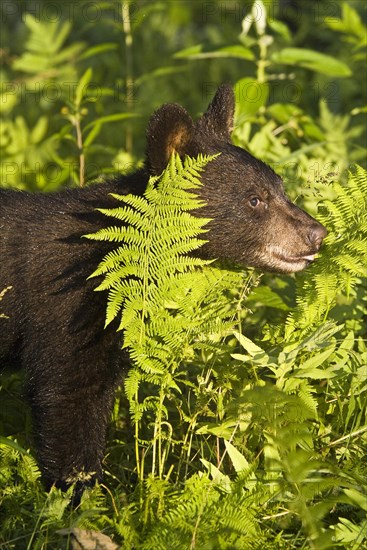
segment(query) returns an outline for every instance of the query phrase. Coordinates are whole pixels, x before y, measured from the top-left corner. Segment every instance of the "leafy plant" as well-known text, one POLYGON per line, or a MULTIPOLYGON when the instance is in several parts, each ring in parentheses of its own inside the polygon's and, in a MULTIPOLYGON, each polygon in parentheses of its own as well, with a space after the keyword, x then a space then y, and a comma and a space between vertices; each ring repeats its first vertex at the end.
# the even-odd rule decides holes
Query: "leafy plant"
MULTIPOLYGON (((96 97, 93 92, 90 92, 89 87, 93 74, 90 67, 82 76, 72 96, 66 101, 67 105, 63 107, 62 112, 63 116, 70 122, 74 132, 70 132, 69 124, 60 131, 60 138, 72 142, 77 150, 78 162, 78 169, 73 169, 71 173, 75 182, 82 187, 86 184, 87 176, 89 180, 99 177, 100 173, 99 167, 95 171, 88 170, 87 156, 94 154, 98 151, 98 147, 94 143, 101 131, 104 124, 122 120, 135 116, 131 113, 117 113, 97 118, 84 125, 81 124, 89 113, 87 104, 96 102, 96 97)), ((58 157, 57 162, 63 170, 70 168, 70 160, 65 161, 58 157)))
MULTIPOLYGON (((155 212, 154 199, 130 197, 131 204, 119 200, 111 219, 118 228, 131 223, 141 248, 132 239, 115 244, 128 250, 122 263, 116 257, 98 277, 113 294, 125 269, 126 282, 136 277, 136 290, 145 288, 144 304, 122 299, 117 317, 126 336, 130 328, 130 347, 141 351, 125 387, 131 404, 122 393, 117 395, 105 464, 105 495, 99 486, 85 494, 80 508, 72 513, 67 507, 70 497, 55 490, 45 495, 34 460, 28 450, 31 427, 21 406, 20 377, 2 375, 0 419, 1 437, 0 538, 3 548, 70 548, 70 539, 59 536, 58 530, 91 529, 109 534, 124 548, 265 548, 362 548, 366 543, 366 382, 367 376, 365 264, 366 178, 361 168, 351 169, 353 163, 365 164, 365 91, 359 79, 365 70, 365 26, 358 2, 320 3, 317 18, 314 2, 288 4, 245 0, 233 9, 222 2, 126 2, 74 3, 72 24, 67 4, 52 5, 40 0, 32 16, 26 2, 4 10, 0 104, 1 186, 48 191, 70 184, 86 184, 100 173, 135 168, 144 148, 144 129, 148 115, 162 102, 176 100, 194 113, 201 112, 219 82, 234 81, 237 101, 234 141, 273 166, 284 177, 288 193, 328 226, 329 234, 317 263, 294 278, 224 270, 214 264, 190 267, 169 252, 163 239, 164 258, 174 267, 172 280, 152 259, 152 246, 142 235, 143 208, 155 212), (141 278, 134 259, 139 257, 149 269, 141 278), (141 116, 128 129, 125 120, 133 112, 141 116), (126 424, 130 405, 135 429, 126 424), (122 210, 133 218, 114 218, 122 210), (187 95, 187 81, 194 83, 187 95)), ((151 182, 151 195, 171 209, 162 181, 151 182)), ((168 189, 185 170, 174 162, 165 176, 168 189)), ((186 223, 195 199, 194 190, 182 196, 186 223)), ((185 243, 206 238, 203 232, 185 243)))
POLYGON ((58 18, 51 18, 48 20, 40 20, 27 12, 24 17, 24 22, 29 32, 25 45, 25 51, 14 62, 14 69, 20 71, 32 74, 34 78, 33 83, 39 86, 40 81, 54 79, 64 82, 72 82, 75 78, 75 74, 73 64, 74 59, 80 55, 85 48, 85 44, 80 42, 76 42, 71 45, 64 47, 66 41, 70 34, 72 26, 70 21, 66 21, 60 22, 58 18))
MULTIPOLYGON (((334 294, 333 302, 346 289, 352 293, 364 275, 365 261, 365 245, 348 248, 347 242, 359 241, 349 236, 365 232, 365 210, 364 191, 366 172, 357 167, 348 184, 332 201, 326 199, 320 208, 330 231, 325 253, 311 271, 311 284, 306 275, 299 287, 299 306, 288 317, 284 335, 269 332, 270 350, 266 351, 239 332, 234 333, 247 354, 232 353, 232 358, 243 363, 243 371, 227 379, 228 393, 222 392, 222 401, 216 400, 216 412, 211 410, 210 401, 214 398, 209 391, 199 407, 195 423, 189 422, 184 442, 193 441, 194 430, 206 439, 209 448, 211 439, 225 440, 226 451, 217 455, 217 466, 202 458, 222 497, 208 484, 201 513, 195 506, 194 488, 191 502, 186 504, 185 489, 172 511, 165 503, 170 486, 163 487, 160 499, 163 508, 150 509, 156 527, 151 531, 151 520, 144 521, 147 544, 161 544, 163 549, 173 544, 183 548, 198 536, 204 508, 212 518, 211 497, 218 513, 207 536, 206 544, 214 548, 223 543, 220 525, 232 516, 231 528, 227 527, 229 545, 250 545, 250 538, 242 539, 231 505, 235 507, 244 526, 250 519, 241 516, 242 504, 247 510, 253 494, 232 503, 232 482, 222 470, 228 448, 240 474, 244 470, 240 486, 249 491, 266 482, 267 488, 266 500, 271 508, 281 505, 286 510, 283 523, 297 518, 312 548, 328 548, 337 529, 339 536, 346 524, 338 523, 326 530, 320 522, 345 503, 358 508, 363 499, 358 472, 343 474, 342 461, 338 471, 331 457, 340 434, 349 428, 351 440, 356 441, 365 430, 365 415, 352 424, 331 425, 323 394, 318 387, 321 380, 328 384, 327 394, 332 403, 340 391, 354 402, 354 410, 360 406, 367 389, 362 374, 367 358, 365 344, 352 350, 353 335, 349 332, 340 342, 334 337, 344 328, 331 320, 331 302, 325 302, 325 290, 334 294), (229 445, 228 438, 240 442, 244 437, 250 450, 250 462, 229 445), (341 283, 333 288, 322 278, 329 265, 332 273, 335 264, 341 283), (357 377, 346 379, 343 370, 347 363, 357 377), (340 242, 340 217, 344 219, 345 241, 340 242), (260 460, 254 456, 254 445, 261 450, 260 460), (276 386, 269 384, 264 373, 269 373, 276 386), (171 536, 175 523, 177 538, 171 536), (183 530, 178 527, 183 516, 183 530), (313 310, 320 314, 312 317, 313 310)), ((186 390, 180 365, 198 362, 197 350, 209 354, 220 346, 235 320, 228 309, 231 301, 219 299, 217 292, 209 294, 214 282, 200 288, 214 268, 181 255, 193 250, 200 242, 195 239, 206 220, 183 223, 181 217, 186 208, 194 209, 199 206, 193 197, 179 189, 198 184, 196 170, 200 170, 208 159, 186 160, 184 166, 176 157, 160 179, 153 178, 144 197, 116 197, 128 206, 103 212, 128 225, 107 229, 89 237, 125 243, 105 258, 94 275, 105 277, 98 290, 109 290, 108 323, 122 310, 120 326, 135 366, 127 378, 125 386, 135 426, 136 459, 139 476, 144 479, 144 464, 150 463, 151 478, 148 487, 158 491, 156 479, 168 481, 175 468, 180 472, 180 465, 168 461, 168 455, 178 444, 173 425, 175 394, 186 390), (148 421, 152 412, 153 433, 143 441, 140 426, 148 421), (224 325, 207 323, 207 312, 210 319, 217 316, 224 325), (139 444, 145 448, 143 461, 138 462, 142 454, 139 444), (148 384, 150 392, 144 397, 144 384, 148 384)), ((222 353, 216 357, 223 376, 233 368, 228 354, 222 353)), ((276 523, 265 521, 264 541, 279 528, 276 523)), ((358 536, 363 537, 364 523, 356 510, 359 519, 358 536)), ((215 379, 219 370, 212 363, 210 376, 215 379)), ((257 527, 253 525, 246 533, 258 537, 257 527)), ((141 498, 148 506, 146 489, 142 489, 141 498)), ((339 542, 343 545, 349 538, 345 535, 339 542)), ((352 419, 352 408, 344 418, 352 419)), ((222 377, 219 392, 225 388, 222 377)), ((196 393, 191 381, 188 387, 196 393)))
POLYGON ((326 238, 325 243, 326 249, 317 262, 308 272, 306 278, 303 274, 299 279, 299 284, 303 286, 303 291, 298 295, 296 311, 289 317, 289 330, 286 334, 286 338, 296 327, 311 329, 314 325, 333 316, 333 309, 343 297, 351 302, 356 295, 355 287, 364 283, 367 276, 367 172, 358 166, 350 174, 346 185, 335 182, 330 186, 334 199, 324 199, 320 208, 319 219, 329 229, 329 234, 326 238))

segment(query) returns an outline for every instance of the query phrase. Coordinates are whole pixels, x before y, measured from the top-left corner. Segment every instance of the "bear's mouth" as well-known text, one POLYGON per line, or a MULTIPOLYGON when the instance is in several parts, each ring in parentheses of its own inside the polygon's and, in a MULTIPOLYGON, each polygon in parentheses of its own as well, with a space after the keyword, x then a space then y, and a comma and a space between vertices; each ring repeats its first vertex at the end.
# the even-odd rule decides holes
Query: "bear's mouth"
POLYGON ((269 256, 266 262, 266 269, 268 269, 282 273, 292 273, 303 270, 305 268, 315 260, 317 252, 313 251, 302 252, 301 254, 293 255, 282 248, 277 246, 268 246, 267 249, 269 256))
POLYGON ((286 272, 290 273, 300 271, 309 265, 314 261, 316 257, 316 253, 309 253, 303 254, 296 256, 288 255, 284 253, 278 253, 274 253, 275 267, 280 270, 286 272))
POLYGON ((317 253, 312 253, 314 254, 308 254, 297 256, 298 257, 281 255, 279 257, 280 259, 289 263, 296 263, 304 261, 310 263, 315 260, 316 254, 317 253))

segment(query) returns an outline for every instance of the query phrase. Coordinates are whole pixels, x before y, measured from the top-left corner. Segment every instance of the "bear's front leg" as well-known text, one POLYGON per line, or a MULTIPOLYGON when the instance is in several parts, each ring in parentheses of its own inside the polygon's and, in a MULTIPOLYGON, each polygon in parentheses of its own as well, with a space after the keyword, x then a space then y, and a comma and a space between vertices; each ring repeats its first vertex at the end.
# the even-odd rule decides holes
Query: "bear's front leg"
POLYGON ((106 428, 112 404, 113 394, 109 389, 102 391, 97 387, 70 388, 68 393, 55 393, 44 388, 41 393, 32 397, 31 404, 34 426, 34 435, 38 458, 44 482, 48 491, 54 485, 64 490, 74 483, 81 487, 92 485, 102 477, 102 463, 105 447, 106 428))
POLYGON ((102 478, 102 461, 105 449, 106 428, 110 417, 115 390, 121 379, 121 371, 116 362, 107 351, 101 355, 92 347, 76 354, 80 364, 75 364, 71 357, 55 358, 51 365, 41 361, 42 369, 33 369, 26 382, 26 389, 33 417, 35 445, 44 483, 48 491, 54 485, 64 490, 76 482, 76 496, 75 504, 79 500, 84 487, 92 485, 102 478))

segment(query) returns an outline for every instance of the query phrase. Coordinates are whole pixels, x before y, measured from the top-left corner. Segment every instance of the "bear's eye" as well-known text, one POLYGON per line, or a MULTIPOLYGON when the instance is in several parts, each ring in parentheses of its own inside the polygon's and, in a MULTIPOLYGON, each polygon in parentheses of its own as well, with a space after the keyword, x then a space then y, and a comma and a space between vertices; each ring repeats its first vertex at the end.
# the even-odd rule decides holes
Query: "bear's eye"
POLYGON ((253 197, 249 200, 249 204, 253 207, 255 207, 259 205, 261 201, 260 200, 258 197, 253 197))

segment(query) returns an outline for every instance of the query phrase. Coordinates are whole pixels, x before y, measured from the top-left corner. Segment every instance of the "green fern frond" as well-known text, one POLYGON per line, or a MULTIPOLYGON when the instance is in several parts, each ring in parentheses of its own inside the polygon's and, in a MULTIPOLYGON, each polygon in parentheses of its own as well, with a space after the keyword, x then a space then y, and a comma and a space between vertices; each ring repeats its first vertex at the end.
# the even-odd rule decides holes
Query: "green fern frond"
MULTIPOLYGON (((123 243, 115 250, 107 254, 91 277, 104 276, 96 290, 108 290, 106 324, 110 323, 116 316, 121 315, 119 329, 124 331, 124 346, 132 349, 148 335, 156 341, 152 349, 158 350, 157 339, 164 340, 168 334, 173 336, 167 340, 172 348, 180 341, 177 335, 188 331, 193 312, 192 301, 201 302, 225 281, 219 271, 195 272, 210 262, 186 256, 206 242, 197 236, 204 232, 208 219, 193 216, 190 211, 204 205, 192 191, 200 186, 200 173, 212 158, 201 156, 196 159, 186 158, 184 165, 178 157, 174 157, 160 178, 151 178, 143 197, 113 194, 114 198, 122 203, 120 208, 100 209, 102 213, 121 222, 121 226, 108 227, 86 237, 92 239, 123 243)), ((211 311, 206 320, 216 318, 211 311)), ((201 316, 201 325, 202 329, 204 316, 201 316)))
POLYGON ((135 243, 139 241, 140 233, 130 226, 126 227, 116 227, 111 227, 100 230, 97 233, 85 235, 86 238, 90 238, 94 240, 102 241, 117 242, 126 242, 135 243))
POLYGON ((315 418, 317 418, 317 411, 318 405, 317 400, 314 395, 315 389, 307 382, 309 381, 301 380, 300 387, 298 393, 300 400, 304 405, 306 409, 310 411, 311 415, 315 418))
MULTIPOLYGON (((95 272, 90 276, 101 278, 97 290, 108 291, 106 325, 119 318, 118 330, 123 332, 123 347, 128 350, 132 365, 125 380, 125 391, 129 401, 132 418, 135 423, 135 437, 139 440, 139 422, 147 411, 153 411, 158 432, 153 434, 154 446, 157 441, 166 442, 161 423, 166 414, 166 402, 181 392, 180 385, 187 383, 179 367, 186 361, 192 361, 197 353, 212 353, 233 326, 237 314, 236 306, 242 294, 243 272, 229 271, 211 266, 211 262, 189 255, 205 242, 202 237, 209 219, 193 215, 192 211, 204 205, 194 192, 200 185, 200 174, 212 157, 200 156, 196 159, 186 158, 184 163, 177 157, 172 157, 167 168, 160 177, 151 178, 143 197, 114 195, 121 205, 108 211, 99 210, 119 223, 86 238, 117 242, 116 248, 105 256, 95 272), (150 384, 149 400, 139 401, 139 389, 142 382, 150 384)), ((137 465, 140 458, 136 449, 137 465)))
MULTIPOLYGON (((144 211, 140 212, 128 207, 123 208, 125 209, 120 208, 108 209, 98 209, 98 211, 107 216, 112 217, 118 220, 126 223, 139 229, 144 230, 149 230, 148 219, 144 215, 144 211)), ((116 198, 116 195, 113 196, 116 198)))
POLYGON ((134 297, 135 305, 134 303, 134 308, 141 306, 142 300, 142 296, 140 290, 140 286, 138 281, 134 279, 121 280, 114 288, 109 291, 109 296, 107 305, 106 322, 106 326, 117 316, 126 300, 131 299, 130 297, 134 297))
POLYGON ((320 214, 319 219, 327 228, 329 233, 325 240, 322 254, 306 273, 299 278, 301 286, 298 292, 297 309, 288 317, 286 334, 290 335, 295 326, 305 330, 309 330, 328 315, 337 302, 338 296, 343 295, 349 296, 355 286, 363 283, 367 276, 367 172, 358 165, 349 175, 348 183, 344 186, 337 182, 333 183, 334 201, 326 200, 319 205, 320 214))
MULTIPOLYGON (((128 225, 103 229, 92 235, 86 235, 87 238, 125 243, 116 250, 107 254, 92 276, 104 275, 104 280, 96 289, 101 290, 109 289, 109 293, 106 324, 110 323, 120 311, 128 295, 127 291, 138 291, 137 285, 133 288, 120 281, 132 276, 140 281, 140 294, 144 294, 146 300, 155 286, 155 281, 162 282, 167 279, 171 279, 174 274, 192 270, 199 266, 204 266, 205 262, 182 257, 206 242, 196 238, 198 234, 204 231, 204 227, 208 220, 204 218, 197 218, 188 213, 189 209, 198 207, 199 202, 194 194, 187 192, 201 185, 198 176, 210 158, 201 156, 195 162, 188 158, 183 165, 178 157, 172 159, 168 167, 160 178, 150 178, 144 197, 114 195, 123 205, 119 208, 99 210, 104 214, 128 225), (148 270, 150 275, 144 280, 148 270)), ((129 323, 124 320, 124 314, 128 315, 129 321, 133 317, 130 303, 126 313, 122 312, 121 327, 128 327, 129 323)), ((134 301, 135 305, 142 303, 140 299, 134 301)))
MULTIPOLYGON (((158 550, 165 550, 169 548, 175 548, 180 549, 193 547, 198 548, 258 548, 265 543, 265 537, 256 518, 256 511, 271 494, 265 495, 260 487, 256 486, 251 493, 243 490, 243 482, 232 481, 228 480, 228 492, 223 491, 222 487, 209 480, 206 474, 196 475, 187 481, 181 493, 176 492, 166 499, 167 505, 160 517, 154 517, 154 522, 151 526, 141 545, 142 550, 154 548, 158 550)), ((147 493, 157 494, 157 480, 152 480, 146 488, 147 493)))

